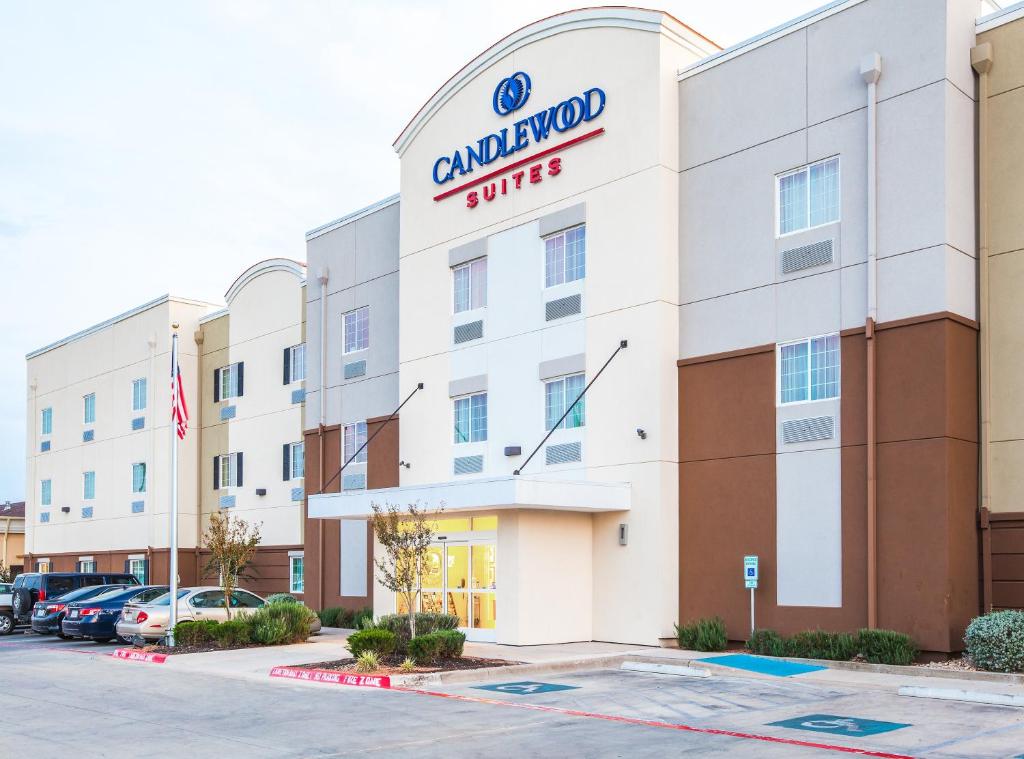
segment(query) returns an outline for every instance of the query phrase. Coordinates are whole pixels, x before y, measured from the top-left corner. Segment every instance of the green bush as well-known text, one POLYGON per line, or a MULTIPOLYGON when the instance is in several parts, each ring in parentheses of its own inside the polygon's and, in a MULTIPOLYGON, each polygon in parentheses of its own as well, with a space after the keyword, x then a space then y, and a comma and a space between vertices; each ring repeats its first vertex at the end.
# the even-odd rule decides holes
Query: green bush
POLYGON ((251 620, 243 617, 218 624, 214 624, 209 628, 218 646, 222 648, 247 645, 252 642, 251 629, 251 620))
POLYGON ((463 654, 463 649, 466 638, 465 634, 457 630, 443 629, 430 634, 438 639, 439 643, 438 654, 441 658, 460 658, 463 654))
MULTIPOLYGON (((375 628, 388 630, 396 636, 398 653, 407 652, 411 636, 407 614, 389 614, 381 617, 372 624, 375 628)), ((422 612, 415 615, 417 637, 444 630, 455 630, 459 625, 459 618, 455 615, 422 612)))
POLYGON ((424 635, 420 635, 410 640, 408 644, 408 653, 419 664, 428 666, 434 663, 441 654, 441 649, 443 645, 441 638, 435 633, 429 633, 424 635))
POLYGON ((218 622, 208 621, 184 621, 177 624, 174 628, 174 637, 176 645, 187 646, 200 646, 212 644, 215 640, 213 629, 218 626, 218 622))
POLYGON ((720 617, 699 619, 683 626, 675 625, 679 647, 686 650, 709 651, 722 651, 727 647, 728 639, 724 622, 720 617))
POLYGON ((1014 610, 1006 610, 991 613, 975 618, 968 626, 964 640, 967 647, 967 652, 974 664, 981 669, 1000 672, 1017 672, 1024 671, 1024 611, 1014 610))
POLYGON ((274 593, 267 598, 267 603, 271 604, 284 602, 289 603, 301 603, 295 597, 287 593, 274 593))
POLYGON ((376 652, 369 650, 360 654, 357 659, 356 668, 357 672, 367 673, 375 671, 380 667, 379 657, 376 652))
POLYGON ((287 624, 283 619, 275 618, 262 618, 257 620, 251 621, 251 637, 254 642, 264 646, 281 644, 285 642, 288 634, 288 628, 287 624))
POLYGON ((396 650, 397 640, 395 634, 385 629, 375 628, 355 632, 349 635, 345 645, 353 656, 358 659, 363 652, 372 651, 382 657, 390 655, 396 650))
POLYGON ((328 607, 317 612, 323 626, 328 627, 337 627, 338 618, 340 613, 345 610, 340 607, 328 607))
POLYGON ((357 611, 354 613, 352 626, 356 629, 368 629, 373 626, 374 618, 373 609, 368 607, 357 611))
POLYGON ((875 663, 898 665, 909 665, 914 662, 919 651, 915 643, 908 635, 890 630, 873 630, 863 629, 858 632, 855 640, 857 652, 868 662, 875 663))
POLYGON ((309 626, 315 614, 302 604, 297 602, 279 602, 266 605, 243 617, 250 625, 253 631, 259 628, 260 632, 258 639, 255 632, 252 638, 263 645, 277 645, 303 642, 309 637, 309 626))
POLYGON ((765 656, 771 656, 780 657, 786 655, 786 642, 784 638, 776 632, 769 630, 755 630, 746 644, 746 647, 754 654, 765 656))
POLYGON ((847 633, 836 633, 817 630, 797 633, 785 641, 785 655, 802 658, 842 661, 848 661, 854 657, 858 651, 857 643, 853 636, 847 633))
POLYGON ((328 607, 318 612, 322 625, 326 627, 337 627, 351 629, 362 629, 367 619, 372 623, 373 617, 373 611, 370 607, 354 611, 341 607, 328 607))

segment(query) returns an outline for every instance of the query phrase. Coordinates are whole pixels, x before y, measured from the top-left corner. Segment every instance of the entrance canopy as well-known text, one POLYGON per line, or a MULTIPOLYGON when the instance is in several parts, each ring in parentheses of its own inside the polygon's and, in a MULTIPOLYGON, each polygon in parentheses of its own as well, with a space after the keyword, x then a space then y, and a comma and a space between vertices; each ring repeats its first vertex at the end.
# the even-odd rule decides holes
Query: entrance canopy
POLYGON ((496 478, 485 478, 372 490, 365 490, 309 496, 309 516, 316 518, 362 519, 372 516, 371 503, 382 505, 389 503, 406 504, 418 502, 434 509, 443 503, 446 513, 487 510, 528 509, 598 513, 628 511, 631 507, 631 487, 630 483, 588 482, 504 476, 496 478))

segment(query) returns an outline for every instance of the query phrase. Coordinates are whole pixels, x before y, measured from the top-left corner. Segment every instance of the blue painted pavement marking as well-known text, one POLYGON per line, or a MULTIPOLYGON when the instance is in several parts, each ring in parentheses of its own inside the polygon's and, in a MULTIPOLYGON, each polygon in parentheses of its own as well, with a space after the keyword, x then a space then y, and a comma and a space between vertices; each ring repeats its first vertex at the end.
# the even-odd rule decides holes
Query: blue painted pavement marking
POLYGON ((530 695, 534 694, 572 689, 577 689, 579 686, 574 686, 528 681, 518 682, 480 686, 471 686, 477 689, 488 690, 517 695, 530 695))
POLYGON ((769 723, 770 726, 775 726, 854 737, 875 735, 908 727, 912 725, 905 723, 896 723, 824 714, 813 714, 802 717, 769 723))
POLYGON ((822 666, 792 662, 782 659, 755 656, 746 654, 728 654, 698 659, 701 661, 763 674, 781 677, 787 677, 827 669, 822 666))

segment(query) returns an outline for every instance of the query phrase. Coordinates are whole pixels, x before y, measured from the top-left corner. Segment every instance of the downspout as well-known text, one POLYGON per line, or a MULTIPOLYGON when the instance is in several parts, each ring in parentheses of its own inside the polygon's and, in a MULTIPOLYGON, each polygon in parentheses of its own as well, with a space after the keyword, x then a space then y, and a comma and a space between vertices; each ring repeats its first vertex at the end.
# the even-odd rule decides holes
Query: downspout
POLYGON ((862 58, 860 72, 867 86, 867 314, 865 326, 866 345, 866 426, 867 490, 867 625, 869 629, 876 629, 878 621, 877 579, 877 441, 876 418, 876 352, 875 329, 877 317, 877 83, 881 74, 881 58, 876 51, 862 58))
MULTIPOLYGON (((157 342, 157 337, 155 333, 146 338, 149 350, 146 409, 149 422, 146 426, 148 433, 148 445, 149 451, 147 459, 148 463, 146 469, 146 498, 151 504, 145 509, 147 525, 147 546, 152 546, 155 538, 154 530, 155 494, 159 492, 157 487, 158 479, 156 475, 157 469, 155 439, 157 423, 159 415, 155 405, 156 394, 155 353, 157 342)), ((170 414, 168 410, 168 419, 170 414)))
MULTIPOLYGON (((320 374, 318 441, 318 466, 319 470, 318 481, 322 493, 325 474, 325 441, 327 373, 326 365, 327 341, 326 333, 327 327, 327 287, 329 279, 329 269, 325 265, 317 275, 320 286, 320 374)), ((317 581, 317 608, 322 609, 324 605, 325 581, 325 543, 322 519, 317 525, 319 570, 317 581)), ((307 493, 307 512, 308 516, 308 491, 307 493)))
POLYGON ((991 512, 990 465, 991 405, 991 344, 989 324, 989 268, 988 133, 989 110, 988 105, 989 86, 988 77, 993 61, 991 43, 983 43, 971 48, 971 63, 979 78, 978 107, 978 190, 978 274, 979 376, 980 453, 979 457, 980 479, 980 524, 982 531, 982 564, 983 614, 992 610, 992 552, 989 516, 991 512))
POLYGON ((196 461, 197 465, 196 474, 196 535, 194 551, 195 581, 197 585, 202 584, 202 576, 200 550, 202 540, 203 510, 203 447, 202 443, 203 427, 202 421, 203 409, 203 396, 202 392, 204 373, 202 348, 205 340, 205 336, 201 327, 194 332, 194 339, 197 346, 196 416, 195 428, 198 439, 196 447, 196 461))

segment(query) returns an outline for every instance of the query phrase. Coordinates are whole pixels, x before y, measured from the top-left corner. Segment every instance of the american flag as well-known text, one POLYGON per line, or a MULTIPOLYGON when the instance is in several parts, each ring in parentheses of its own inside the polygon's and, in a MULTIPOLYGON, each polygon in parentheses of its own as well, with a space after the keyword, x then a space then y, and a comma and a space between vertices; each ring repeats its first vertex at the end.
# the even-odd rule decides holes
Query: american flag
POLYGON ((172 408, 172 420, 175 424, 176 428, 176 432, 179 439, 184 439, 188 426, 189 416, 182 384, 180 368, 176 360, 172 369, 172 380, 171 384, 172 396, 171 400, 172 408))

